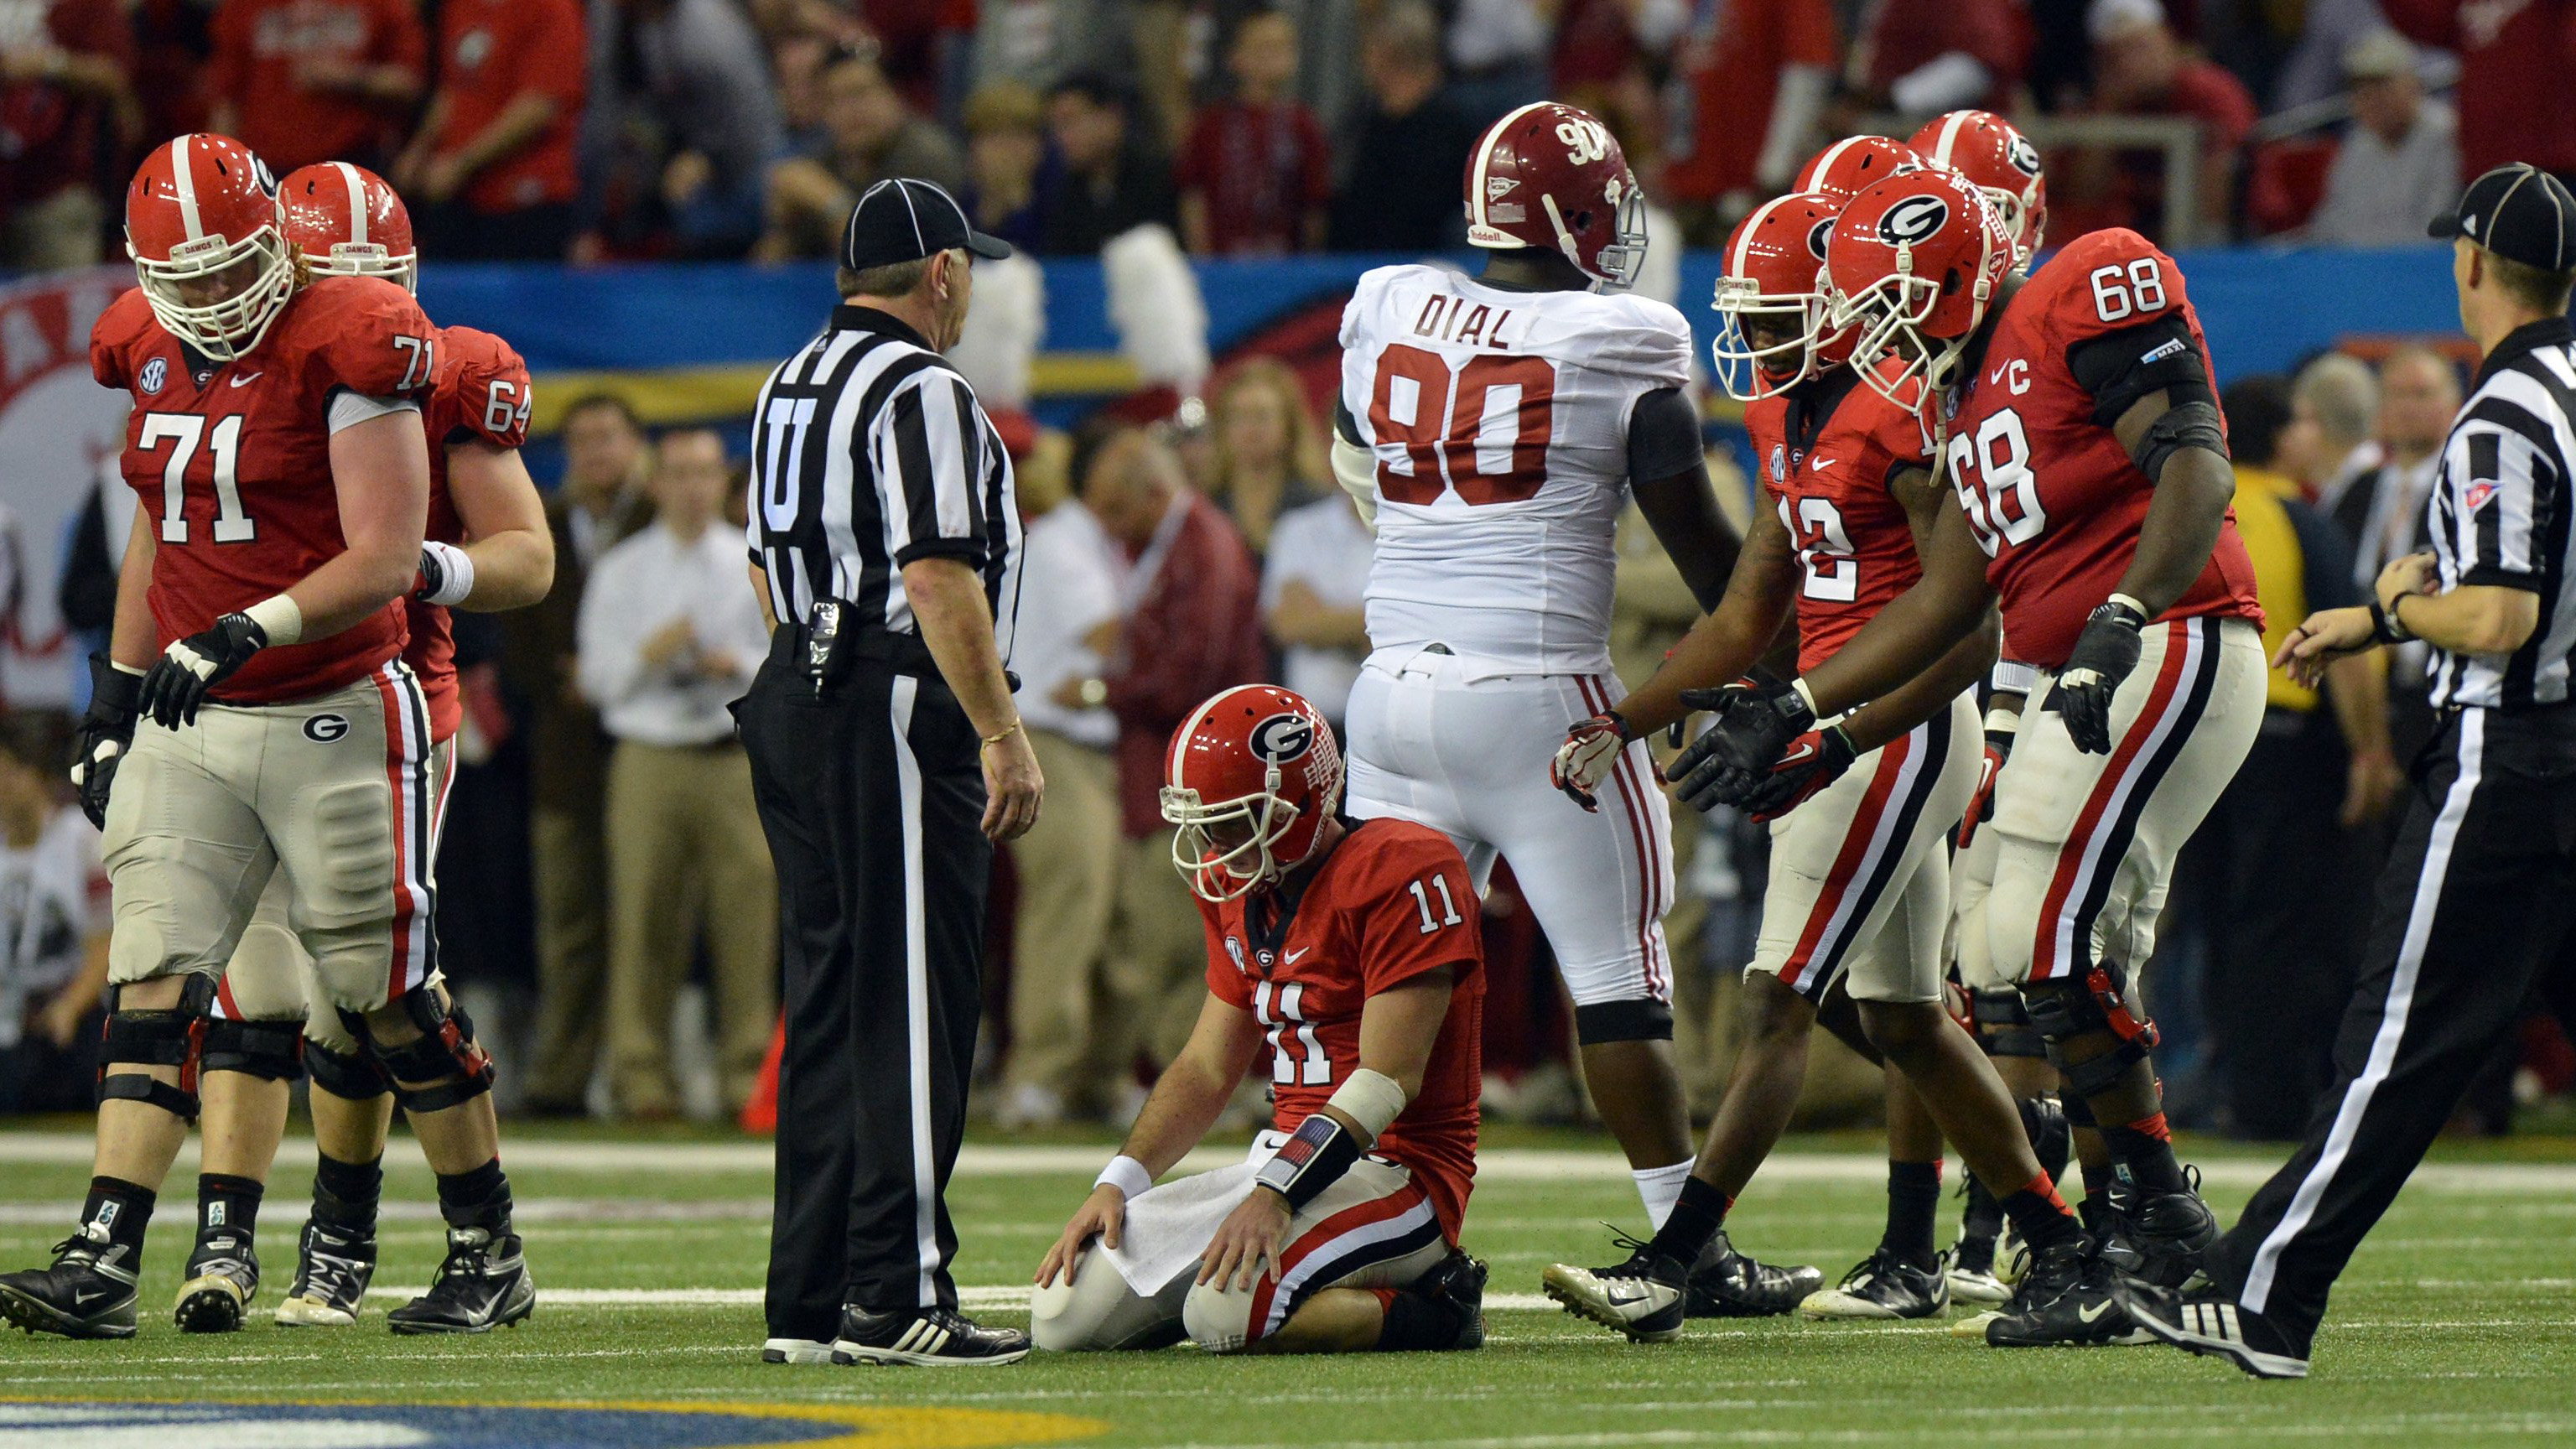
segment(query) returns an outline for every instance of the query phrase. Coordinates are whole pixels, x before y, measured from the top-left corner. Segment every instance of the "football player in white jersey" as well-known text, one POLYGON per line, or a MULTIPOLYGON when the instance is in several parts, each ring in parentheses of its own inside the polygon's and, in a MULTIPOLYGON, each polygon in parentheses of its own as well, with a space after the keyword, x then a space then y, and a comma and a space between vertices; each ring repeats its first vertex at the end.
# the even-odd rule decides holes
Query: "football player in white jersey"
MULTIPOLYGON (((1585 1074, 1598 1109, 1628 1157, 1651 1223, 1667 1215, 1692 1164, 1692 1140, 1671 1053, 1671 965, 1661 925, 1674 888, 1668 812, 1646 750, 1607 709, 1622 693, 1608 650, 1616 521, 1630 493, 1705 607, 1720 598, 1739 542, 1716 508, 1686 387, 1693 339, 1672 306, 1623 293, 1644 257, 1643 200, 1618 145, 1601 121, 1574 107, 1540 102, 1505 115, 1475 145, 1465 177, 1470 242, 1489 254, 1476 278, 1426 264, 1375 268, 1360 280, 1345 314, 1334 470, 1378 533, 1365 606, 1373 651, 1349 699, 1349 812, 1414 820, 1450 834, 1482 890, 1497 856, 1508 857, 1572 995, 1585 1074), (1547 769, 1571 725, 1591 724, 1578 811, 1548 785, 1547 769)), ((1694 1307, 1711 1315, 1789 1312, 1822 1275, 1762 1267, 1717 1240, 1693 1277, 1694 1307)))

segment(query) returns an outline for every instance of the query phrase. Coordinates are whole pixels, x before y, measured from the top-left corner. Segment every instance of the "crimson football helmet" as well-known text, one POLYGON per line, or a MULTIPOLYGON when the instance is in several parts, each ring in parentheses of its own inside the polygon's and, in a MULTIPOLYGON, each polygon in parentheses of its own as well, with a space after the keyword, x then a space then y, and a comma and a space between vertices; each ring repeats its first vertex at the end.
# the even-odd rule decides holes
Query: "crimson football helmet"
POLYGON ((1921 412, 1937 390, 1948 386, 1958 358, 2013 267, 2014 246, 1981 190, 1956 171, 1926 169, 1881 180, 1852 199, 1839 214, 1828 241, 1825 273, 1835 326, 1859 329, 1852 348, 1864 378, 1890 400, 1921 412))
POLYGON ((1833 326, 1821 275, 1826 245, 1842 200, 1825 193, 1799 193, 1768 200, 1741 221, 1724 248, 1724 268, 1715 285, 1714 307, 1724 321, 1712 350, 1714 369, 1728 395, 1745 402, 1771 396, 1850 359, 1850 330, 1833 326), (1756 327, 1780 340, 1756 338, 1756 327))
POLYGON ((1643 198, 1618 142, 1602 122, 1580 108, 1546 101, 1520 107, 1493 124, 1472 149, 1464 178, 1470 244, 1487 249, 1543 248, 1559 251, 1585 274, 1623 288, 1632 284, 1647 251, 1643 198))
POLYGON ((1174 863, 1202 899, 1217 903, 1271 887, 1314 855, 1322 823, 1338 810, 1344 769, 1331 727, 1305 698, 1284 688, 1265 684, 1233 687, 1206 700, 1175 733, 1167 755, 1166 782, 1160 793, 1161 814, 1179 830, 1173 847, 1174 863))
POLYGON ((1793 192, 1823 193, 1845 203, 1865 188, 1888 177, 1920 169, 1923 161, 1910 147, 1881 135, 1860 135, 1837 141, 1812 157, 1790 187, 1793 192))
POLYGON ((125 200, 127 248, 150 306, 163 328, 212 359, 228 361, 254 349, 297 288, 292 250, 282 236, 275 177, 248 148, 228 136, 189 133, 152 150, 136 172, 125 200))
POLYGON ((1958 110, 1933 119, 1913 137, 1910 144, 1927 165, 1958 171, 1984 192, 2017 248, 2016 269, 2027 269, 2030 258, 2043 246, 2046 220, 2046 187, 2038 150, 2022 133, 2002 118, 1982 110, 1958 110))
POLYGON ((314 274, 385 277, 416 293, 418 268, 412 229, 405 204, 389 183, 373 172, 346 162, 325 162, 305 167, 286 176, 279 187, 284 234, 314 274))

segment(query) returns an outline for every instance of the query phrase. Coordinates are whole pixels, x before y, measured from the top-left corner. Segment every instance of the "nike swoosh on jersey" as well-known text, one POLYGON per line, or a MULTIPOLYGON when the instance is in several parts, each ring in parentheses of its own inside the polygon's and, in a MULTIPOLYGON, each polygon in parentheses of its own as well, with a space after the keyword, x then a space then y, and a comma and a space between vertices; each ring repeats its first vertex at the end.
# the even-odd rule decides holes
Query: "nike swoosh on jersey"
POLYGON ((1817 471, 1822 471, 1828 466, 1831 460, 1823 455, 1817 455, 1811 459, 1811 467, 1817 471))
POLYGON ((245 386, 263 376, 265 372, 255 372, 250 374, 235 376, 228 379, 228 386, 232 388, 239 388, 245 386))
POLYGON ((1314 948, 1310 947, 1287 953, 1282 959, 1282 965, 1293 965, 1301 958, 1314 948))
POLYGON ((1989 384, 2000 384, 2009 366, 2005 364, 1992 371, 1989 375, 1989 384))

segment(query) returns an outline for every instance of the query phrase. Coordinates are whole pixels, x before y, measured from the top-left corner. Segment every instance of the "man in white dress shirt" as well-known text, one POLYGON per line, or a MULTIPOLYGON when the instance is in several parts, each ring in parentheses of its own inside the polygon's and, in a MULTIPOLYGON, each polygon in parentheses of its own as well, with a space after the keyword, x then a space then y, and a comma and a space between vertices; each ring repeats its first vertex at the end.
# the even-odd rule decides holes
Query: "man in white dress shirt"
POLYGON ((1268 634, 1283 651, 1282 676, 1285 685, 1311 702, 1337 730, 1342 728, 1350 693, 1370 646, 1365 624, 1364 598, 1373 556, 1373 538, 1346 497, 1330 496, 1288 511, 1274 525, 1260 595, 1268 634))
POLYGON ((751 1088, 776 1019, 777 924, 775 875, 753 801, 749 768, 727 707, 745 691, 770 642, 757 598, 745 588, 741 536, 720 517, 731 483, 719 434, 687 428, 661 438, 651 488, 659 509, 654 523, 601 556, 591 573, 578 627, 580 686, 617 742, 609 773, 606 811, 611 929, 606 1015, 612 1084, 620 1110, 636 1117, 668 1117, 679 1107, 669 1064, 673 1002, 702 928, 713 971, 718 1065, 727 1112, 737 1111, 751 1088))

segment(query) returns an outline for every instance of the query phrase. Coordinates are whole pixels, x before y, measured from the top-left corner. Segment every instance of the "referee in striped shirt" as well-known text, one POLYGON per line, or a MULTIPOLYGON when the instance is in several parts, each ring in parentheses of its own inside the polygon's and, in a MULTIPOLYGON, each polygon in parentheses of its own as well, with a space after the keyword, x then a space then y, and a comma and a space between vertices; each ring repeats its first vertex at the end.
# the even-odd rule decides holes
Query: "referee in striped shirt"
POLYGON ((942 1196, 961 1143, 981 1001, 981 945, 992 845, 1025 833, 1038 813, 1043 779, 1013 702, 1009 660, 1022 550, 1010 460, 970 387, 939 353, 957 340, 971 295, 971 257, 1006 258, 1009 246, 973 230, 958 202, 929 181, 881 181, 861 196, 845 229, 837 306, 819 335, 771 374, 756 403, 748 527, 753 581, 773 619, 772 647, 738 713, 781 892, 785 1016, 765 1361, 1007 1364, 1026 1356, 1026 1334, 981 1327, 960 1316, 949 1268, 957 1243, 942 1196))
POLYGON ((2446 1123, 2469 1084, 2512 1032, 2535 985, 2576 969, 2576 725, 2569 675, 2576 656, 2576 584, 2568 575, 2571 523, 2576 523, 2576 339, 2566 314, 2576 270, 2576 196, 2537 167, 2513 164, 2481 175, 2431 232, 2453 240, 2461 317, 2485 359, 2445 445, 2427 528, 2434 550, 2395 561, 2380 575, 2373 605, 2314 614, 2286 642, 2279 662, 2311 681, 2339 654, 2419 638, 2431 645, 2438 730, 2416 762, 2406 815, 2378 892, 2378 913, 2335 1049, 2336 1082, 2312 1111, 2304 1143, 2204 1257, 2208 1288, 2180 1295, 2130 1287, 2122 1304, 2153 1335, 2192 1351, 2226 1357, 2256 1377, 2302 1377, 2332 1284, 2446 1123))

